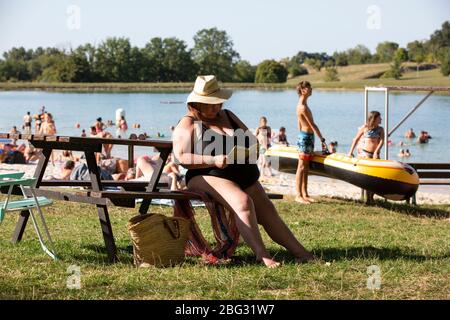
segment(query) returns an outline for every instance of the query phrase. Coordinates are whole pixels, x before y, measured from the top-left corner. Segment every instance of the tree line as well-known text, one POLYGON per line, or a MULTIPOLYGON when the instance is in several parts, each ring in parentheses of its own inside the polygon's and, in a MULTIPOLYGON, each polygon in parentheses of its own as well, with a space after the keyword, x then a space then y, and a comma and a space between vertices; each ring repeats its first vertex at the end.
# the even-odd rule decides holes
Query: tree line
POLYGON ((143 48, 134 47, 127 38, 108 38, 97 46, 88 43, 73 49, 44 48, 40 47, 36 49, 14 48, 4 53, 0 63, 0 81, 78 82, 189 82, 194 80, 197 74, 216 74, 221 81, 232 82, 279 83, 286 81, 288 77, 294 77, 308 73, 307 65, 319 71, 325 67, 330 81, 337 80, 336 67, 360 64, 392 62, 392 67, 384 76, 399 78, 401 63, 407 61, 416 62, 418 67, 424 62, 440 64, 443 75, 448 76, 450 72, 450 23, 446 20, 440 29, 435 31, 428 40, 409 42, 405 48, 401 48, 397 43, 388 41, 380 43, 373 54, 363 45, 329 55, 325 53, 311 53, 300 51, 292 57, 279 60, 265 60, 257 65, 253 65, 241 59, 239 53, 234 49, 232 40, 226 32, 216 28, 202 29, 194 35, 194 46, 190 49, 184 41, 176 38, 164 38, 156 37, 149 40, 143 48))

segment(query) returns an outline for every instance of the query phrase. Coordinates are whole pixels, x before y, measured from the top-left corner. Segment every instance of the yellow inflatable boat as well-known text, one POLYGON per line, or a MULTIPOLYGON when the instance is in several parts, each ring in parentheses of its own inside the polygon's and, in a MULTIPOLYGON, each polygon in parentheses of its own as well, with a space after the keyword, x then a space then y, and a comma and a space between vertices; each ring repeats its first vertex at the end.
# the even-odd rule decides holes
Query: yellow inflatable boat
MULTIPOLYGON (((410 198, 417 191, 419 184, 419 177, 415 170, 407 164, 392 160, 364 159, 353 158, 342 154, 336 154, 324 155, 320 152, 316 152, 314 157, 310 162, 310 170, 315 174, 337 179, 342 180, 391 200, 402 200, 410 198)), ((274 168, 282 172, 291 173, 295 174, 298 163, 298 152, 296 147, 277 146, 273 146, 264 154, 271 159, 274 168)))

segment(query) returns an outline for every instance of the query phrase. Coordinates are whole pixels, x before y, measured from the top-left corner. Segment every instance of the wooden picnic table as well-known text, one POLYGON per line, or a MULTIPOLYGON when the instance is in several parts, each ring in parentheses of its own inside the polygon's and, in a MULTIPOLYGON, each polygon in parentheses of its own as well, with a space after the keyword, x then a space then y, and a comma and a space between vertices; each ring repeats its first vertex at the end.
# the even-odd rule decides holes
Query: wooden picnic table
MULTIPOLYGON (((34 188, 37 195, 56 200, 77 202, 91 204, 96 206, 108 257, 111 262, 117 261, 117 250, 110 221, 107 205, 111 203, 117 206, 126 207, 135 207, 136 199, 142 199, 139 209, 140 214, 146 214, 153 199, 191 200, 196 199, 201 200, 201 196, 174 191, 164 190, 163 185, 167 188, 167 184, 158 183, 168 157, 172 150, 172 142, 159 140, 139 140, 104 138, 88 138, 65 136, 48 136, 28 134, 14 134, 0 133, 0 139, 6 139, 27 140, 36 148, 42 149, 42 154, 34 174, 36 181, 34 188), (157 164, 149 181, 108 181, 100 180, 100 174, 94 153, 101 152, 103 144, 124 145, 128 146, 128 154, 130 166, 134 165, 133 159, 135 146, 154 147, 160 154, 157 164), (44 174, 53 150, 67 150, 84 152, 90 177, 90 181, 68 180, 43 180, 44 174), (45 189, 41 187, 73 187, 75 186, 84 187, 89 189, 82 192, 74 192, 45 189), (105 187, 119 187, 124 190, 116 191, 105 190, 105 187)), ((15 228, 12 239, 13 244, 21 241, 30 214, 28 210, 20 211, 20 216, 15 228)), ((282 199, 283 195, 275 194, 267 194, 272 199, 282 199)))
MULTIPOLYGON (((167 159, 172 150, 172 142, 159 140, 139 140, 104 138, 90 138, 66 136, 51 136, 27 134, 16 134, 0 133, 0 138, 7 139, 27 140, 36 148, 42 149, 42 154, 34 174, 36 195, 58 200, 80 202, 96 205, 105 244, 109 260, 113 262, 117 260, 117 250, 114 239, 107 206, 109 197, 115 205, 133 207, 138 195, 147 194, 140 205, 139 212, 143 214, 147 213, 152 199, 164 198, 164 193, 160 193, 158 183, 167 159), (152 176, 148 182, 135 182, 101 181, 95 154, 102 151, 102 144, 124 145, 128 146, 129 163, 133 166, 134 146, 151 147, 156 149, 160 155, 158 159, 152 176), (67 150, 84 152, 90 177, 90 181, 43 181, 44 174, 53 150, 67 150), (81 186, 88 187, 90 191, 83 193, 76 193, 41 189, 42 186, 81 186), (105 186, 111 186, 122 187, 126 192, 109 192, 103 194, 105 186), (91 197, 91 192, 96 195, 91 197)), ((12 239, 13 244, 21 241, 30 214, 27 210, 21 212, 12 239)), ((172 199, 177 194, 171 193, 172 199)))

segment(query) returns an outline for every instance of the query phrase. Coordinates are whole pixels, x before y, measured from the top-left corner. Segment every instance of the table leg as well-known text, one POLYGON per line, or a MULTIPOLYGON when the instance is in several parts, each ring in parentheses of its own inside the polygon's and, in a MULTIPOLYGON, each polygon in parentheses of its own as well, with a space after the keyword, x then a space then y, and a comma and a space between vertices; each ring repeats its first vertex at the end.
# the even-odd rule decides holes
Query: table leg
MULTIPOLYGON (((109 260, 112 262, 117 262, 117 250, 110 221, 108 210, 106 205, 97 205, 97 209, 101 227, 104 241, 108 256, 109 260)), ((90 175, 92 188, 93 191, 101 191, 102 189, 99 170, 96 162, 94 153, 89 152, 85 152, 86 158, 87 163, 90 175)))
MULTIPOLYGON (((147 192, 152 192, 156 191, 158 182, 162 173, 164 166, 171 151, 171 149, 164 149, 160 151, 160 156, 158 160, 157 161, 157 165, 155 168, 151 178, 149 184, 146 188, 147 192)), ((146 214, 148 211, 149 207, 151 203, 151 200, 143 200, 139 209, 139 213, 142 214, 146 214)))

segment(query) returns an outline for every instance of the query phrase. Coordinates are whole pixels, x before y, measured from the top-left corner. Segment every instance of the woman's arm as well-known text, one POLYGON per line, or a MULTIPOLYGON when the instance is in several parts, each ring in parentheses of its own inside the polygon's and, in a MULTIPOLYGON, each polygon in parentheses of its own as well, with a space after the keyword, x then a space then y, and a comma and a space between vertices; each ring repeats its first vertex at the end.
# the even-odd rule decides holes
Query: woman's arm
POLYGON ((194 124, 193 120, 185 116, 176 127, 173 133, 173 153, 176 161, 188 169, 196 169, 213 167, 224 168, 227 166, 226 159, 227 159, 226 155, 213 156, 205 155, 200 155, 192 153, 192 149, 194 138, 194 124))
POLYGON ((379 159, 379 154, 382 147, 384 143, 385 134, 384 129, 385 128, 381 128, 380 141, 377 146, 374 152, 374 158, 379 159))
POLYGON ((348 153, 348 156, 352 157, 354 149, 359 141, 364 132, 365 128, 365 126, 363 126, 363 127, 359 129, 354 139, 353 139, 351 147, 348 153))

